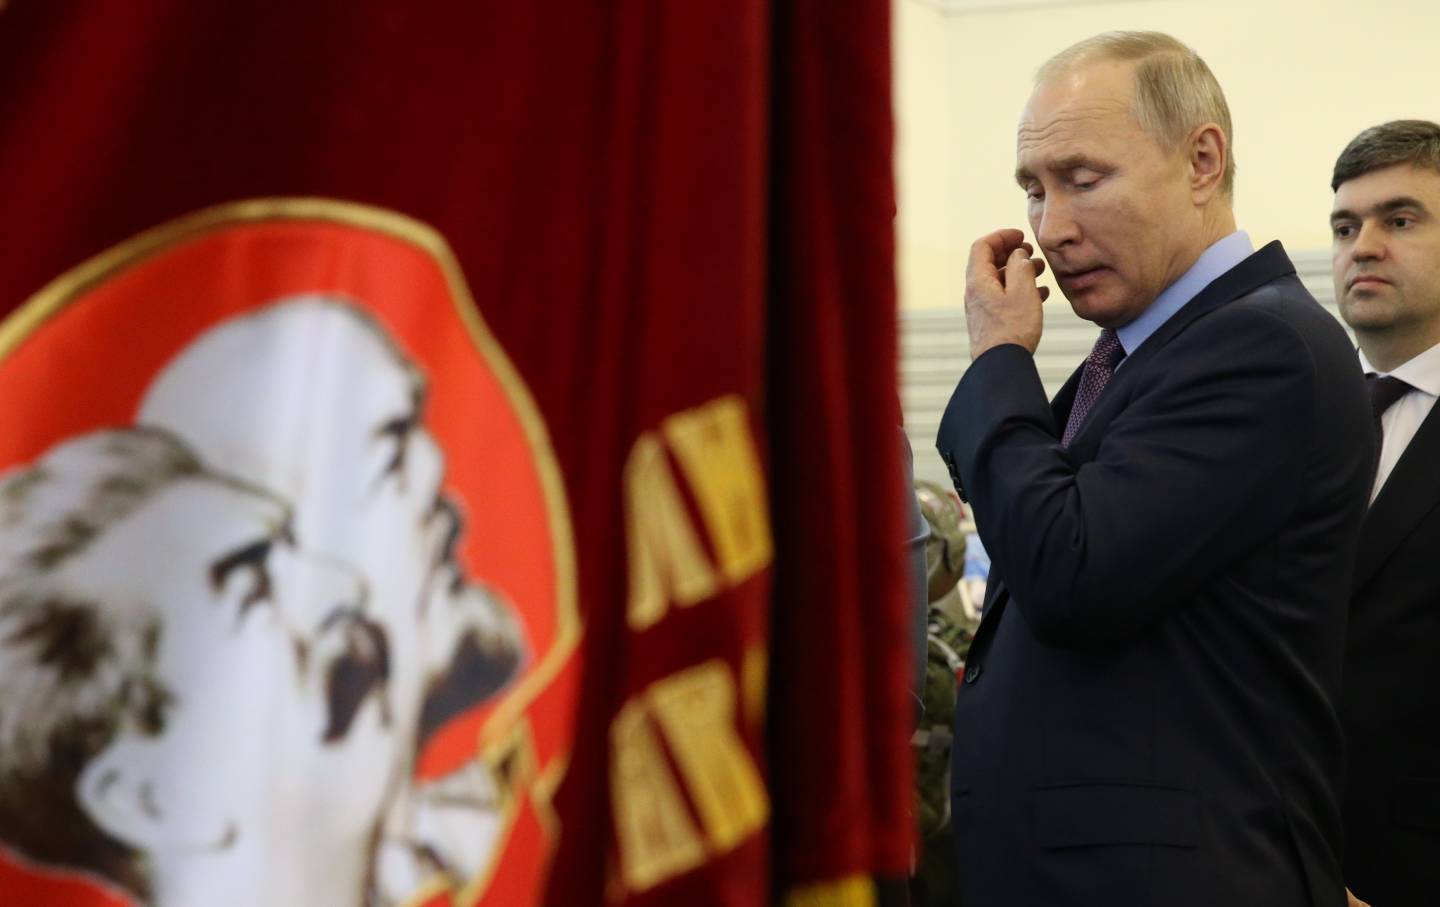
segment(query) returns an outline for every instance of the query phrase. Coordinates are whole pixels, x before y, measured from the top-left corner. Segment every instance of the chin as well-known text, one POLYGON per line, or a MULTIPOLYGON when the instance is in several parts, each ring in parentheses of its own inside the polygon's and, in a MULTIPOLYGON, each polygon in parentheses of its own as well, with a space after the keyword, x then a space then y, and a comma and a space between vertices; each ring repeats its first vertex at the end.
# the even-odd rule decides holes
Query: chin
POLYGON ((1343 302, 1339 306, 1343 320, 1353 330, 1383 331, 1395 327, 1399 320, 1393 310, 1388 306, 1369 304, 1370 300, 1362 299, 1358 300, 1353 298, 1343 302))
POLYGON ((1078 317, 1102 327, 1115 327, 1125 322, 1125 307, 1112 300, 1097 298, 1092 294, 1083 294, 1069 300, 1073 311, 1078 317))

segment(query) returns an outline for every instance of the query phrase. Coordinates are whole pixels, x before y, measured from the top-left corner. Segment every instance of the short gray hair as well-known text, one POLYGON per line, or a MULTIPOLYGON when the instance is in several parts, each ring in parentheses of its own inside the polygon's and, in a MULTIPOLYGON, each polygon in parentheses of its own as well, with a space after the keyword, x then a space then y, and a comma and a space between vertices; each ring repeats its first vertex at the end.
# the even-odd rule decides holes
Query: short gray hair
POLYGON ((1397 120, 1368 128, 1356 136, 1341 153, 1334 166, 1331 185, 1332 192, 1345 182, 1373 171, 1403 164, 1407 164, 1440 172, 1440 125, 1426 120, 1397 120))
POLYGON ((1218 125, 1227 140, 1226 157, 1221 190, 1226 197, 1233 196, 1235 173, 1232 118, 1221 87, 1205 61, 1189 47, 1171 36, 1160 32, 1134 31, 1114 31, 1100 34, 1077 43, 1055 55, 1041 67, 1037 75, 1037 83, 1091 61, 1100 60, 1136 62, 1134 114, 1142 129, 1167 148, 1176 149, 1192 130, 1209 122, 1218 125))

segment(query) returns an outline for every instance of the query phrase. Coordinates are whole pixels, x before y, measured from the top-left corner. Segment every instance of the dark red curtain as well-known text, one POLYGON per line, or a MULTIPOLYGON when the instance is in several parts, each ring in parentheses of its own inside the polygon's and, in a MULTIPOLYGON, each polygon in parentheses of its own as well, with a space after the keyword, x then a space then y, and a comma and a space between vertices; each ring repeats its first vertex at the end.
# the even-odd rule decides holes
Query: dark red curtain
MULTIPOLYGON (((404 216, 432 228, 453 252, 474 304, 533 400, 558 466, 572 541, 581 633, 556 682, 570 692, 528 706, 564 714, 556 740, 543 740, 522 796, 535 816, 547 904, 760 904, 796 896, 808 904, 869 904, 872 877, 901 878, 910 863, 908 660, 896 459, 895 310, 888 3, 497 3, 366 0, 236 3, 11 0, 0 14, 0 205, 4 212, 0 314, 14 312, 61 275, 141 232, 217 205, 249 199, 330 198, 404 216), (626 474, 642 439, 657 438, 708 562, 724 561, 666 421, 723 400, 739 401, 761 466, 774 558, 638 629, 627 617, 636 544, 626 474), (704 664, 719 664, 737 696, 731 730, 766 785, 765 817, 717 834, 652 703, 658 684, 704 664), (616 838, 618 720, 639 713, 681 795, 702 856, 635 877, 616 838)), ((25 891, 28 904, 142 903, 14 847, 0 827, 0 891, 25 891)), ((514 855, 503 849, 488 879, 436 893, 428 903, 498 903, 514 855)), ((22 389, 29 405, 0 414, 0 433, 66 401, 39 385, 22 389)), ((108 365, 56 360, 103 383, 108 365)), ((97 343, 123 357, 128 337, 118 333, 97 343)), ((135 311, 137 333, 156 313, 135 311)))

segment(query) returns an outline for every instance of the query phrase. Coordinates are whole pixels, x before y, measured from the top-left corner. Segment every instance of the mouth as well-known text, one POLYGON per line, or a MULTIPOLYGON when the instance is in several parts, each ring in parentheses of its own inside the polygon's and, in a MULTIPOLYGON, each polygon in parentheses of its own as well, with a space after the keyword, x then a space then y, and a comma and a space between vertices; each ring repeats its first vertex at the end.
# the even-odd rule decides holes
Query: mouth
POLYGON ((327 722, 322 738, 325 744, 334 744, 345 737, 364 704, 373 696, 379 697, 382 710, 382 721, 388 725, 390 718, 385 693, 390 673, 390 656, 387 636, 381 626, 353 612, 339 612, 331 617, 327 623, 342 620, 348 622, 343 631, 347 636, 346 650, 329 666, 326 679, 328 710, 327 722))
POLYGON ((1373 289, 1383 286, 1390 285, 1390 282, 1378 276, 1370 274, 1362 274, 1350 279, 1347 284, 1347 290, 1364 289, 1373 289))
POLYGON ((1097 266, 1091 268, 1056 271, 1056 279, 1067 294, 1074 292, 1082 292, 1093 287, 1111 271, 1107 266, 1097 266))

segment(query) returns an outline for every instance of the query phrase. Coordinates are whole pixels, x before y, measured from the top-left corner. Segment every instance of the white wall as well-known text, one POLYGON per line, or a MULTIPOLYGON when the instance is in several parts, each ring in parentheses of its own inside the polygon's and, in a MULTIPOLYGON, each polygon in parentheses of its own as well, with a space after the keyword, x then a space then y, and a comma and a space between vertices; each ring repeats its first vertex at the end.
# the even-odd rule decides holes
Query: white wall
MULTIPOLYGON (((1227 94, 1234 118, 1238 221, 1259 245, 1278 237, 1294 252, 1328 249, 1329 175, 1336 155, 1357 131, 1388 119, 1417 117, 1440 121, 1440 1, 1426 0, 1126 0, 1051 6, 1012 5, 985 12, 945 13, 942 0, 894 0, 896 85, 899 272, 902 307, 915 309, 960 305, 965 251, 975 238, 1001 226, 1025 227, 1023 195, 1013 182, 1015 126, 1038 66, 1054 53, 1080 39, 1110 29, 1153 29, 1168 32, 1196 49, 1208 62, 1227 94)), ((1057 292, 1049 305, 1066 305, 1057 292)))

